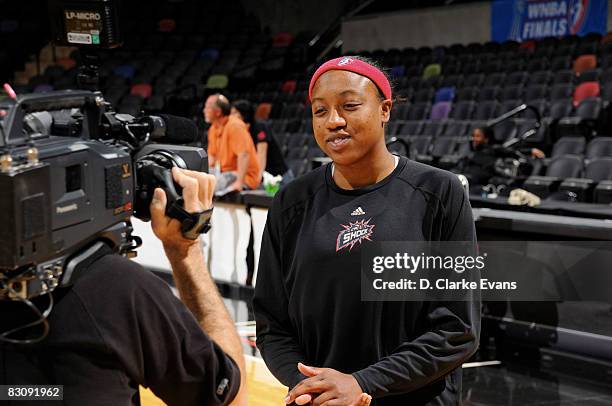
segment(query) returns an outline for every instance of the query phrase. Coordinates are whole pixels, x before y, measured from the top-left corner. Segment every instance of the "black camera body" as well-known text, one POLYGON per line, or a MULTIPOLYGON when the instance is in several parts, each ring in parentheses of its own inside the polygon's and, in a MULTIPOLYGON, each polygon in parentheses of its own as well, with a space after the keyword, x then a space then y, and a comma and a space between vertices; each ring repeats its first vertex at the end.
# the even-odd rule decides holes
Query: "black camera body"
POLYGON ((139 245, 139 239, 131 234, 130 216, 135 216, 144 220, 150 219, 149 206, 155 187, 163 187, 168 197, 168 207, 181 204, 181 189, 172 180, 171 170, 172 166, 206 172, 208 165, 205 151, 198 147, 153 143, 154 138, 163 140, 165 121, 158 117, 134 117, 114 113, 99 93, 87 91, 62 91, 38 95, 25 95, 0 105, 0 211, 2 218, 0 230, 0 299, 29 299, 51 291, 57 286, 70 284, 78 275, 78 264, 88 259, 104 246, 123 255, 135 255, 134 249, 139 245), (28 128, 27 121, 36 121, 36 114, 51 115, 58 111, 70 117, 69 126, 28 128), (51 135, 67 127, 71 128, 71 136, 51 135))

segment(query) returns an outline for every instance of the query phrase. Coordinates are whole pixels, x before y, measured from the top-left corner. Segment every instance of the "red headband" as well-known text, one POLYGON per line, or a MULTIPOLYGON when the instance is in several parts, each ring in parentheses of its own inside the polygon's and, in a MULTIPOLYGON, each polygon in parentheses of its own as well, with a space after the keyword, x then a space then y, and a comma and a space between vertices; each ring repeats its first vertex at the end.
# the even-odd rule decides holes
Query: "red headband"
POLYGON ((312 99, 312 91, 315 84, 319 77, 326 72, 332 70, 341 70, 350 71, 366 77, 373 81, 376 86, 382 91, 386 99, 391 99, 392 95, 391 86, 386 76, 377 68, 369 64, 358 59, 346 56, 330 60, 325 63, 318 68, 312 77, 309 87, 309 99, 312 99))

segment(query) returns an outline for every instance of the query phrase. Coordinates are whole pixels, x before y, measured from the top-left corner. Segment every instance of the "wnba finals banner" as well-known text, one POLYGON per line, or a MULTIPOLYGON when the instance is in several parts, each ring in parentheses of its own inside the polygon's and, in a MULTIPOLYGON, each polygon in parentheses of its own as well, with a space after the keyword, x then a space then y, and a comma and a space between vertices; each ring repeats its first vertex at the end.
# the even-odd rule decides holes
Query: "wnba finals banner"
POLYGON ((492 40, 500 42, 511 40, 521 41, 549 37, 560 37, 568 35, 584 35, 594 31, 605 35, 607 29, 607 20, 608 0, 566 0, 560 1, 538 0, 494 0, 491 5, 491 32, 492 40))

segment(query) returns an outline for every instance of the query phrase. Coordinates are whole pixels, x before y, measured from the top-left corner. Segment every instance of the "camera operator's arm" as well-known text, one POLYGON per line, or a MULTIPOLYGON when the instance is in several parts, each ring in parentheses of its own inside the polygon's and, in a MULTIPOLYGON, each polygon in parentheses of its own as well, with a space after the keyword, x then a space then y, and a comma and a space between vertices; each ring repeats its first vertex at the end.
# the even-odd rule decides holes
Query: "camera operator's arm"
MULTIPOLYGON (((165 215, 166 197, 161 189, 156 189, 151 206, 152 227, 155 234, 162 242, 167 256, 171 264, 176 285, 182 300, 191 311, 202 328, 239 366, 241 373, 241 388, 237 398, 237 404, 246 404, 246 378, 242 346, 233 322, 225 307, 215 284, 205 265, 199 240, 188 240, 182 236, 179 222, 165 215)), ((214 177, 207 174, 173 168, 174 179, 183 189, 183 196, 186 212, 198 212, 212 207, 212 198, 214 190, 214 177)))

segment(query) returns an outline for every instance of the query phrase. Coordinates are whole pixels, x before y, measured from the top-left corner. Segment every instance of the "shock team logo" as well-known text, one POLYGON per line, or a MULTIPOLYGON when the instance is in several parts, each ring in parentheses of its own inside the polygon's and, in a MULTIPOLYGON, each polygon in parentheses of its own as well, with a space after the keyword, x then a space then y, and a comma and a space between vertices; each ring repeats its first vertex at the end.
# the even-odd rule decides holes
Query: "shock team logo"
POLYGON ((370 225, 371 218, 367 220, 362 220, 354 222, 350 222, 349 225, 340 224, 343 228, 338 235, 336 247, 336 252, 337 252, 348 247, 350 251, 358 243, 360 243, 364 240, 372 241, 370 238, 373 234, 374 225, 370 225))

